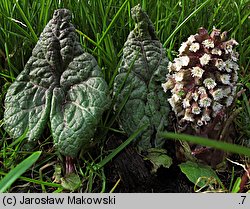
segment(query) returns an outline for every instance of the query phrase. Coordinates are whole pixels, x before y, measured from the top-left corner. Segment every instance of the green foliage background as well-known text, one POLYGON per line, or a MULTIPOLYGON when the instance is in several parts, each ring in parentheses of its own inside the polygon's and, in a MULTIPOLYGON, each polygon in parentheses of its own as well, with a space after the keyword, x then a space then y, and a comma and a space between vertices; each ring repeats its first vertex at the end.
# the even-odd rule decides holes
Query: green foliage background
MULTIPOLYGON (((122 53, 122 49, 130 30, 132 30, 134 25, 129 10, 135 5, 140 3, 151 19, 155 26, 158 36, 165 48, 170 61, 177 55, 177 51, 181 43, 191 34, 195 34, 201 25, 211 31, 215 27, 228 32, 228 36, 236 39, 239 43, 237 49, 240 55, 239 63, 240 67, 240 84, 239 89, 245 89, 245 93, 237 100, 237 107, 243 109, 235 121, 238 137, 235 141, 250 145, 250 109, 249 105, 250 79, 249 67, 250 63, 250 0, 157 0, 153 1, 145 0, 32 0, 0 0, 0 105, 0 179, 22 160, 32 153, 31 149, 24 151, 20 149, 23 142, 23 137, 14 141, 8 137, 2 126, 4 108, 3 104, 4 96, 9 85, 14 81, 16 76, 22 71, 44 27, 52 16, 55 9, 62 8, 69 8, 73 14, 73 22, 79 35, 81 43, 86 50, 95 56, 105 75, 106 80, 112 91, 113 80, 116 75, 122 53)), ((44 138, 34 149, 43 151, 42 155, 33 167, 27 171, 18 184, 28 183, 35 191, 58 192, 62 191, 60 186, 53 185, 51 178, 53 171, 53 165, 57 163, 57 157, 52 148, 52 140, 49 134, 45 133, 44 138)), ((96 170, 92 167, 103 158, 103 144, 100 144, 100 155, 94 160, 90 155, 83 157, 77 163, 77 172, 87 181, 86 191, 91 192, 96 191, 92 186, 95 181, 101 181, 102 188, 97 192, 106 191, 105 185, 106 181, 103 169, 96 170)), ((103 124, 111 131, 122 132, 112 127, 115 118, 108 113, 103 124)), ((18 191, 13 188, 8 191, 18 191)))

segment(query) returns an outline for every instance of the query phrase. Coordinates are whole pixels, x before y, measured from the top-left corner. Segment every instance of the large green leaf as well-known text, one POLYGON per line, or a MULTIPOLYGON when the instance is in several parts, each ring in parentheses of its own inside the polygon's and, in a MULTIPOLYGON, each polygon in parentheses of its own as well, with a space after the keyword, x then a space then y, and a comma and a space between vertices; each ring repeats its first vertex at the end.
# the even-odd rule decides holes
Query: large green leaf
POLYGON ((121 126, 128 135, 130 135, 141 126, 145 124, 148 124, 148 129, 143 132, 139 140, 139 145, 143 150, 153 147, 161 147, 164 141, 158 136, 158 132, 166 129, 168 118, 169 108, 166 96, 162 90, 161 83, 165 78, 167 71, 168 60, 166 56, 165 51, 157 37, 152 23, 146 13, 142 11, 140 5, 136 5, 131 12, 135 23, 135 27, 133 31, 131 31, 124 46, 121 65, 119 69, 119 73, 116 77, 114 83, 114 92, 117 96, 117 100, 116 107, 123 103, 124 98, 130 93, 128 100, 119 116, 119 122, 121 126))
POLYGON ((27 129, 27 136, 29 140, 36 140, 40 136, 49 120, 51 123, 51 129, 55 144, 61 153, 68 156, 75 157, 80 149, 89 142, 101 117, 103 112, 109 106, 108 87, 105 81, 94 57, 89 54, 84 52, 79 42, 74 27, 71 23, 71 13, 65 9, 60 9, 55 11, 53 17, 44 29, 32 53, 32 55, 22 72, 8 90, 5 101, 5 110, 4 121, 6 131, 14 138, 20 137, 27 129))
POLYGON ((16 180, 18 178, 28 169, 35 163, 41 154, 41 153, 42 152, 38 151, 36 152, 35 152, 27 158, 24 160, 8 173, 0 182, 0 192, 5 192, 16 180))

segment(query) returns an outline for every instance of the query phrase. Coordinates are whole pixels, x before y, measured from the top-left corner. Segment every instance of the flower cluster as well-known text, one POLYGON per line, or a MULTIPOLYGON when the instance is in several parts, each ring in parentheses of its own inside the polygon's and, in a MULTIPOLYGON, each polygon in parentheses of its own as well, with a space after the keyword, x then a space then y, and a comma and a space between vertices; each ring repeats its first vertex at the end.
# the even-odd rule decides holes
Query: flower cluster
POLYGON ((169 102, 178 119, 180 124, 184 124, 189 123, 196 127, 201 127, 210 123, 219 113, 224 113, 227 108, 232 105, 236 92, 236 85, 238 78, 237 72, 239 68, 237 63, 238 57, 238 53, 234 51, 234 48, 238 43, 233 39, 226 41, 226 32, 221 33, 220 30, 214 29, 210 35, 208 33, 204 28, 200 28, 198 34, 192 35, 181 46, 179 50, 179 56, 169 63, 169 73, 167 76, 166 83, 162 84, 162 86, 165 92, 170 90, 172 94, 171 98, 169 98, 169 102))

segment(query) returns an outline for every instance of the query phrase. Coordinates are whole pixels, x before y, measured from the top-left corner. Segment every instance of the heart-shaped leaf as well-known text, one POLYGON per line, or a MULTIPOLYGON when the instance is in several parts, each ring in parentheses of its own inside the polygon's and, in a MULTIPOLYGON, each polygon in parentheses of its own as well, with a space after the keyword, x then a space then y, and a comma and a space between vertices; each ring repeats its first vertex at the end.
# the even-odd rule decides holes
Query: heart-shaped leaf
POLYGON ((14 138, 18 138, 28 129, 27 136, 29 140, 35 140, 39 138, 49 120, 51 124, 51 129, 55 144, 61 153, 68 156, 75 157, 82 146, 87 145, 94 132, 103 112, 109 106, 108 87, 105 81, 94 57, 89 54, 84 52, 78 40, 74 27, 71 23, 71 14, 69 10, 63 9, 55 10, 53 17, 44 29, 24 69, 9 88, 5 100, 5 108, 4 121, 6 131, 14 138))

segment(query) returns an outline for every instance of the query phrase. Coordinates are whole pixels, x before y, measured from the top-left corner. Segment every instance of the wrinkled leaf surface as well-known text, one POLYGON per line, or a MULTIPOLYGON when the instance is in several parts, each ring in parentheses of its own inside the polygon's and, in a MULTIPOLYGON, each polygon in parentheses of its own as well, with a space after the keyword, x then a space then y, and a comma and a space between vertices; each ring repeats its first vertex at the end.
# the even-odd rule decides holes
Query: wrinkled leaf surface
POLYGON ((55 144, 61 153, 65 155, 75 157, 82 146, 87 145, 92 136, 104 110, 108 107, 109 102, 108 95, 108 88, 106 83, 102 76, 101 70, 98 66, 96 60, 89 54, 83 51, 76 35, 74 26, 71 23, 71 13, 65 9, 60 9, 55 11, 53 17, 44 29, 24 69, 9 88, 5 100, 5 108, 4 121, 6 131, 14 138, 18 138, 28 129, 27 136, 29 140, 35 140, 40 137, 48 121, 51 123, 51 129, 55 144))
POLYGON ((148 128, 139 138, 139 147, 146 149, 153 147, 160 147, 164 141, 156 135, 166 128, 169 110, 166 94, 162 91, 161 82, 165 80, 165 76, 167 72, 168 59, 166 57, 165 51, 157 37, 152 23, 146 13, 144 13, 139 5, 132 8, 132 16, 135 22, 135 27, 133 31, 131 31, 124 46, 122 62, 119 70, 119 74, 116 76, 114 86, 114 92, 118 97, 116 107, 118 109, 123 100, 129 94, 129 98, 119 116, 119 122, 121 126, 128 135, 130 135, 142 125, 147 124, 148 128))

